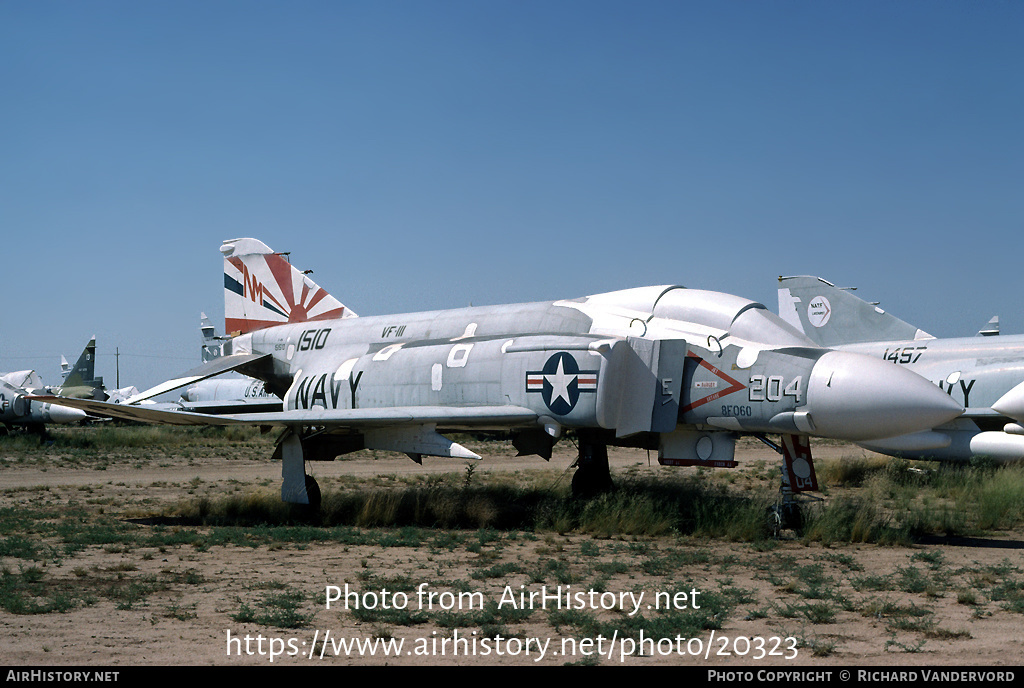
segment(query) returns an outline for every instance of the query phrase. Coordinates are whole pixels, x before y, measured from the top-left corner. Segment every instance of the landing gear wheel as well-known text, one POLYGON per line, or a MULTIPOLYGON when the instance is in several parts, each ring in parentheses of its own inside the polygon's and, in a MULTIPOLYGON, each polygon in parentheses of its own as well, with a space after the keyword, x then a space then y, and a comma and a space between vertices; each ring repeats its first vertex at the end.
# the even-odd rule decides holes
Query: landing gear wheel
POLYGON ((768 508, 767 518, 769 531, 772 537, 778 538, 782 530, 790 530, 799 531, 803 525, 803 515, 798 503, 793 502, 774 504, 768 508))
POLYGON ((608 460, 607 445, 581 442, 578 466, 572 480, 572 492, 574 497, 581 498, 590 498, 613 489, 608 460))
POLYGON ((579 467, 574 473, 571 484, 573 497, 588 499, 596 496, 611 489, 611 485, 610 480, 603 480, 598 471, 591 468, 579 467))
POLYGON ((305 488, 309 502, 308 509, 312 512, 316 512, 320 510, 322 500, 320 488, 316 480, 311 475, 305 474, 305 488))
POLYGON ((779 505, 773 505, 768 507, 766 517, 769 534, 773 538, 777 539, 780 535, 783 528, 783 521, 781 511, 779 505))
POLYGON ((794 502, 787 504, 785 503, 781 505, 782 521, 784 527, 796 531, 801 530, 803 525, 803 514, 799 504, 794 502))

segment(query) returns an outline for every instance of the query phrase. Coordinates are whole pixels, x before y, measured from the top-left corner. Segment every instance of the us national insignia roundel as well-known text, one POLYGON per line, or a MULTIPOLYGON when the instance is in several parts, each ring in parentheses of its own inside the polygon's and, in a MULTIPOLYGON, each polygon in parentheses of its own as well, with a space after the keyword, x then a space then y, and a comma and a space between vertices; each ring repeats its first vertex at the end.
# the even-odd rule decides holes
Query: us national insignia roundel
POLYGON ((528 371, 526 375, 526 392, 531 393, 541 393, 546 406, 555 414, 563 416, 568 414, 575 408, 581 393, 596 393, 598 370, 581 370, 574 357, 566 352, 558 352, 549 358, 541 371, 528 371))

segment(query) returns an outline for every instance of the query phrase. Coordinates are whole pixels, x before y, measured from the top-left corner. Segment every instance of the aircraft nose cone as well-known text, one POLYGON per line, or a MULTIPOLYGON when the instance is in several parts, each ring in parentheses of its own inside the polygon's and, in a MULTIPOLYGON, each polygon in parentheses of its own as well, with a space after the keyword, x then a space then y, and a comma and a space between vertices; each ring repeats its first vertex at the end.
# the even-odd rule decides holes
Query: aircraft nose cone
POLYGON ((80 421, 86 418, 87 414, 81 410, 58 405, 50 405, 48 412, 50 422, 57 423, 71 423, 80 421))
POLYGON ((1024 382, 1011 389, 996 401, 992 407, 996 412, 1019 421, 1024 421, 1024 382))
POLYGON ((856 441, 887 438, 927 430, 956 418, 963 413, 964 407, 923 377, 898 366, 868 356, 846 352, 831 351, 822 356, 814 366, 809 377, 806 409, 810 415, 817 436, 856 441))

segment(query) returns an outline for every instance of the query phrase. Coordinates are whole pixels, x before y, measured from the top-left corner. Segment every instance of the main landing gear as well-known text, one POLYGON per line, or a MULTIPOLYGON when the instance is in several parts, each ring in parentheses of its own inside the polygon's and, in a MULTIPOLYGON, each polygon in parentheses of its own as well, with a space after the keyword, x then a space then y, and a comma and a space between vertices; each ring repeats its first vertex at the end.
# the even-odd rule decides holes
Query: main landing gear
POLYGON ((308 474, 305 474, 304 478, 309 510, 314 512, 319 511, 322 501, 321 492, 317 480, 308 474))
POLYGON ((803 494, 808 491, 817 491, 818 487, 808 437, 796 435, 783 435, 781 446, 759 435, 758 439, 782 455, 780 496, 778 501, 768 508, 767 516, 769 531, 773 537, 778 537, 782 530, 800 530, 804 523, 802 504, 807 501, 819 499, 811 495, 803 494))
POLYGON ((607 444, 599 442, 592 434, 580 432, 579 437, 579 455, 576 463, 577 467, 572 479, 572 492, 574 497, 583 498, 589 498, 614 489, 610 474, 607 444))
POLYGON ((275 451, 275 458, 280 458, 282 462, 282 501, 304 506, 310 511, 314 512, 319 510, 321 503, 321 494, 319 486, 316 480, 305 472, 305 461, 301 439, 296 432, 288 431, 281 439, 275 451))

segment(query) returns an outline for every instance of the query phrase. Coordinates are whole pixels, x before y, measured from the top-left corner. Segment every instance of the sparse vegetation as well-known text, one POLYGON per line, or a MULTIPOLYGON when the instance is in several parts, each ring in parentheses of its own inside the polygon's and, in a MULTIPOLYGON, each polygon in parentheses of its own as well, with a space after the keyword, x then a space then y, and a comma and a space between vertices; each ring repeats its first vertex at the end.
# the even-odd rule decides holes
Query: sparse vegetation
POLYGON ((311 623, 313 616, 312 612, 303 612, 302 609, 307 606, 307 597, 299 591, 280 585, 281 589, 276 589, 262 596, 258 603, 252 605, 246 601, 242 601, 239 611, 231 616, 234 621, 244 623, 250 623, 282 629, 304 628, 311 623))
POLYGON ((329 563, 306 584, 277 582, 265 571, 243 579, 214 611, 224 622, 283 629, 349 623, 378 638, 400 637, 405 627, 444 635, 470 628, 479 637, 523 637, 543 626, 566 637, 616 636, 620 638, 703 636, 722 627, 780 629, 792 623, 801 648, 816 657, 843 653, 845 640, 834 628, 853 619, 869 619, 884 631, 876 641, 880 652, 922 652, 931 642, 969 642, 977 624, 993 616, 1024 614, 1024 576, 1013 562, 953 565, 940 551, 915 544, 950 535, 979 536, 1022 526, 1019 468, 972 466, 911 471, 907 462, 845 459, 819 472, 828 497, 805 508, 802 529, 772 540, 766 513, 775 498, 775 475, 761 461, 736 471, 634 469, 616 475, 616 491, 591 500, 574 500, 557 470, 495 474, 475 467, 417 478, 383 474, 322 484, 323 508, 315 517, 281 502, 276 481, 214 480, 200 470, 179 485, 154 481, 152 493, 124 501, 121 486, 103 477, 112 467, 187 463, 212 453, 232 461, 264 460, 274 438, 253 433, 163 430, 175 437, 150 448, 144 428, 72 429, 48 447, 21 445, 18 437, 0 441, 0 465, 53 466, 57 455, 102 477, 89 486, 9 488, 0 507, 0 609, 12 615, 63 613, 96 606, 145 617, 150 624, 191 624, 201 617, 195 595, 225 588, 226 580, 199 563, 217 560, 226 549, 273 554, 275 562, 312 548, 328 561, 349 561, 354 570, 344 581, 365 590, 389 589, 415 596, 420 583, 438 593, 483 595, 478 607, 368 608, 323 614, 323 582, 338 582, 329 563), (539 609, 496 604, 502 590, 530 592, 543 586, 608 594, 700 591, 699 606, 668 609, 539 609), (861 547, 891 547, 896 564, 865 567, 861 547), (934 612, 938 604, 957 604, 973 621, 947 624, 934 612))

